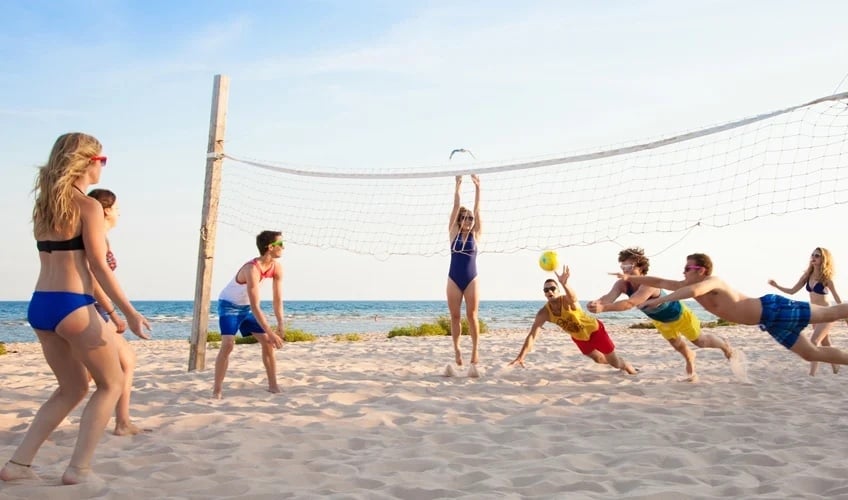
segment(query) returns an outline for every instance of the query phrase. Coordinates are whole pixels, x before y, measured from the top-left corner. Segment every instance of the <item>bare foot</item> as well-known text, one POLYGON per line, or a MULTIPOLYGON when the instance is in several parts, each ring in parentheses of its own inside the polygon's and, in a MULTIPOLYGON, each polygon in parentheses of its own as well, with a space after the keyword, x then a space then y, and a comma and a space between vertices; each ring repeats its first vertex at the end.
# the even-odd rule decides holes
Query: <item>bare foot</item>
POLYGON ((634 369, 634 367, 628 362, 624 361, 621 370, 626 372, 628 374, 632 375, 636 374, 638 370, 634 369))
POLYGON ((688 375, 688 376, 681 380, 681 381, 685 382, 696 383, 699 381, 699 377, 696 373, 692 373, 688 375))
POLYGON ((221 390, 217 390, 219 391, 213 391, 212 398, 218 400, 219 400, 223 399, 221 390))
POLYGON ((152 429, 146 428, 141 428, 137 426, 131 422, 122 423, 117 423, 115 428, 113 434, 119 436, 127 436, 136 435, 142 433, 147 433, 152 432, 152 429))
POLYGON ((15 463, 7 462, 4 467, 0 471, 0 480, 7 481, 40 479, 38 475, 32 470, 31 466, 20 465, 15 463))
POLYGON ((733 355, 734 351, 729 342, 726 338, 722 337, 719 337, 725 346, 721 348, 727 360, 730 360, 733 355))
POLYGON ((272 393, 279 393, 282 391, 276 386, 272 387, 270 387, 266 390, 269 392, 272 393))
POLYGON ((463 361, 461 353, 458 349, 455 349, 455 361, 458 366, 462 366, 463 365, 463 361))
POLYGON ((62 476, 62 483, 66 485, 72 485, 87 482, 92 472, 90 467, 78 467, 69 465, 62 476))

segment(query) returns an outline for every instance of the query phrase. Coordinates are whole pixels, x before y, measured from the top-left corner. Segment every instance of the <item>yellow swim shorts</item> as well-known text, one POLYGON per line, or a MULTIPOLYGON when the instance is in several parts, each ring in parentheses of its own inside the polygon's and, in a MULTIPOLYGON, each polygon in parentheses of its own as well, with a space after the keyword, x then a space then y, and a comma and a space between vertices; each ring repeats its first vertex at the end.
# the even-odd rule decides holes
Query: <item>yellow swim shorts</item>
POLYGON ((683 305, 681 315, 678 319, 671 322, 660 322, 656 320, 652 320, 652 322, 664 339, 671 340, 677 338, 682 334, 684 337, 693 342, 699 338, 700 334, 700 321, 687 306, 683 305))

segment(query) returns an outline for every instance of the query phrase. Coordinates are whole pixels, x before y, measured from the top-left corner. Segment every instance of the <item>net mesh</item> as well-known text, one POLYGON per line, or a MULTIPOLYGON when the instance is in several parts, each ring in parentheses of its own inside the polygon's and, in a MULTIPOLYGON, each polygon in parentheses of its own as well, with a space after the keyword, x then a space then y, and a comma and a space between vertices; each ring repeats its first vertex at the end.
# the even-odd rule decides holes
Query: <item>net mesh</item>
MULTIPOLYGON (((268 228, 283 230, 287 242, 314 247, 338 249, 385 258, 391 255, 448 255, 447 235, 456 175, 465 175, 461 191, 462 205, 473 208, 475 187, 466 174, 477 173, 481 180, 481 251, 500 253, 595 244, 636 235, 684 232, 696 226, 724 227, 772 215, 823 208, 848 201, 848 169, 846 165, 846 140, 848 136, 848 92, 748 118, 656 140, 605 149, 501 164, 452 162, 442 166, 382 169, 357 169, 305 168, 283 162, 259 161, 225 153, 218 221, 252 234, 268 228)), ((465 162, 472 157, 460 155, 465 162)))

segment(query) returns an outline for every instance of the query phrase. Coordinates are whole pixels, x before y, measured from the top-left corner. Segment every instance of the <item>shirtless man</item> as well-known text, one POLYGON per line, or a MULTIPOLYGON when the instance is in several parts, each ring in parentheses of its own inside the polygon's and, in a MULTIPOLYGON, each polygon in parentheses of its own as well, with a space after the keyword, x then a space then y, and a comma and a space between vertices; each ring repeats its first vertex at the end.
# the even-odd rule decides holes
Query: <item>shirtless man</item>
POLYGON ((653 308, 665 302, 693 298, 708 311, 725 320, 748 325, 759 325, 761 329, 766 331, 779 343, 805 360, 848 365, 848 353, 833 347, 817 346, 799 333, 810 323, 826 323, 848 318, 848 303, 826 307, 793 300, 773 294, 765 295, 759 298, 751 298, 742 294, 712 274, 713 264, 709 256, 700 252, 687 256, 683 281, 677 281, 648 276, 632 276, 621 273, 615 274, 618 278, 631 282, 635 285, 646 285, 675 291, 669 294, 644 302, 642 307, 653 308))
MULTIPOLYGON (((715 335, 701 332, 701 322, 687 306, 679 301, 668 301, 655 308, 641 308, 646 301, 665 295, 665 291, 646 284, 637 285, 624 279, 618 279, 607 294, 587 304, 587 309, 593 313, 626 311, 638 306, 669 344, 684 357, 686 364, 687 381, 697 381, 695 366, 695 353, 687 344, 684 339, 699 347, 720 349, 729 361, 734 351, 726 340, 715 335), (616 300, 621 294, 627 294, 627 298, 616 300)), ((644 276, 648 271, 650 262, 643 249, 635 247, 621 250, 618 257, 622 274, 630 276, 644 276)))
POLYGON ((524 367, 524 359, 530 351, 541 328, 547 322, 554 323, 571 335, 572 340, 583 354, 599 364, 608 364, 629 374, 635 374, 636 370, 627 362, 615 353, 615 347, 608 335, 602 322, 582 310, 573 289, 567 284, 570 273, 569 268, 564 265, 562 274, 555 274, 566 293, 560 294, 556 281, 549 279, 544 282, 543 291, 548 301, 538 312, 528 335, 516 359, 509 363, 510 366, 517 364, 524 367))

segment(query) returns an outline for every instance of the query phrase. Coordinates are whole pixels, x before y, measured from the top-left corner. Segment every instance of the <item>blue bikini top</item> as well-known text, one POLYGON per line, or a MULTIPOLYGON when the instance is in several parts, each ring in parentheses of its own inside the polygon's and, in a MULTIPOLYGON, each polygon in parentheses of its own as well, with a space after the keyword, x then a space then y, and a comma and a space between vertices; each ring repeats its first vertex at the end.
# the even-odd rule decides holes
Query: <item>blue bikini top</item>
POLYGON ((808 277, 806 284, 806 291, 822 295, 826 295, 828 292, 823 283, 821 282, 817 282, 814 287, 810 288, 809 279, 808 277))

